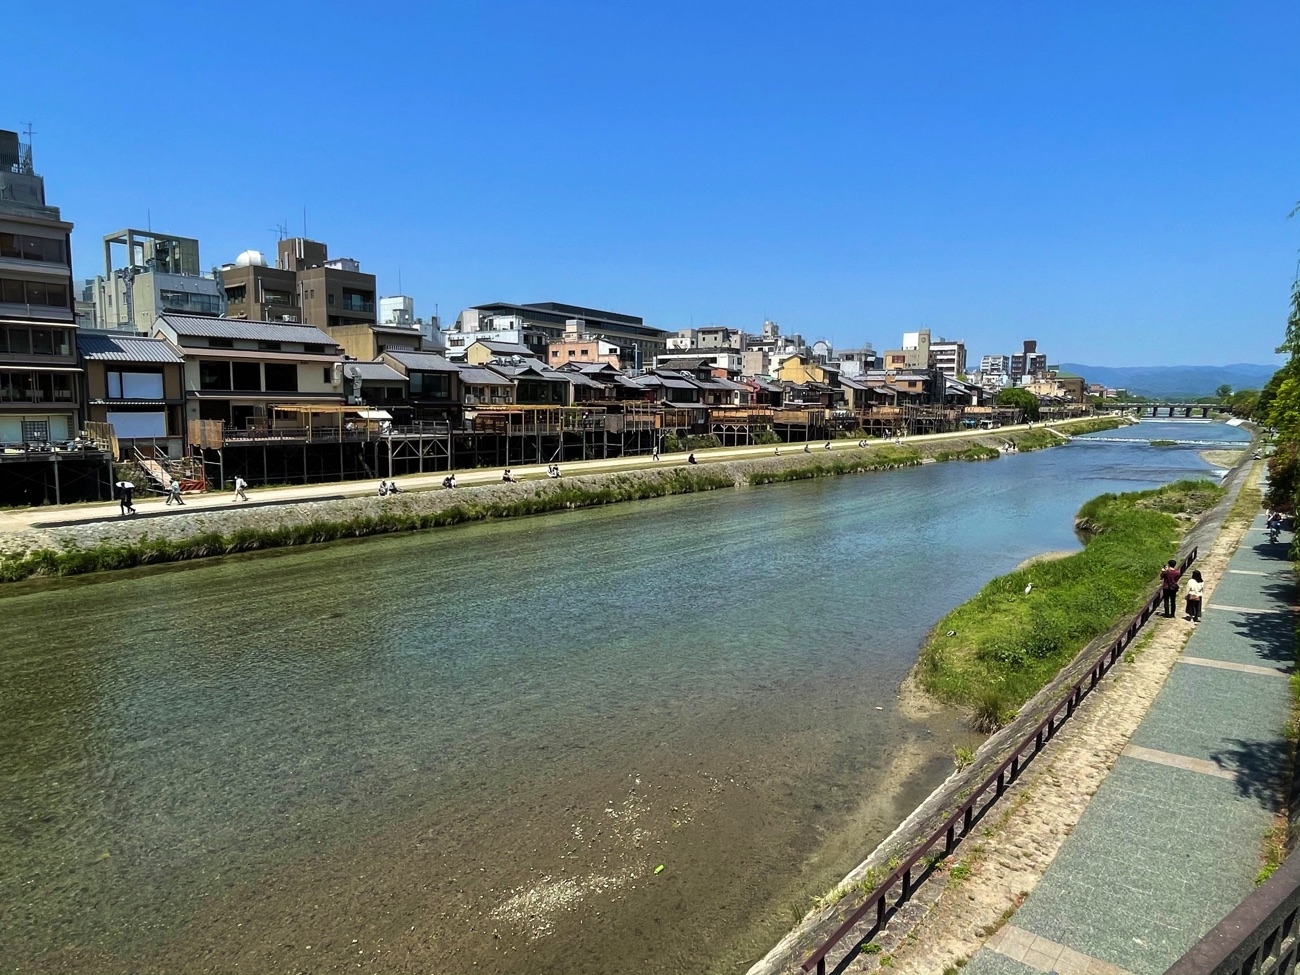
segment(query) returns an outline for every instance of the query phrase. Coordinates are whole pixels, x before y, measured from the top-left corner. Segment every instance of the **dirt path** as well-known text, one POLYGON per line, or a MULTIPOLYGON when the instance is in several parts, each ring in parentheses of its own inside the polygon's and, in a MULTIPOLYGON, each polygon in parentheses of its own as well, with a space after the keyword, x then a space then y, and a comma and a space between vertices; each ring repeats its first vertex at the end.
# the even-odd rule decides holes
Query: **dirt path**
MULTIPOLYGON (((1004 923, 1042 877, 1159 692, 1192 631, 1190 622, 1154 617, 1144 635, 1105 681, 1104 693, 1090 695, 1080 713, 1060 731, 1052 747, 1010 791, 1003 811, 979 840, 947 868, 947 881, 937 877, 932 883, 937 894, 927 914, 911 923, 898 924, 881 940, 883 953, 860 956, 849 971, 875 971, 887 957, 895 970, 915 975, 943 975, 963 963, 1004 923)), ((1208 553, 1196 561, 1206 580, 1206 603, 1251 521, 1230 515, 1208 553)), ((1258 496, 1256 469, 1245 484, 1239 506, 1258 496)))

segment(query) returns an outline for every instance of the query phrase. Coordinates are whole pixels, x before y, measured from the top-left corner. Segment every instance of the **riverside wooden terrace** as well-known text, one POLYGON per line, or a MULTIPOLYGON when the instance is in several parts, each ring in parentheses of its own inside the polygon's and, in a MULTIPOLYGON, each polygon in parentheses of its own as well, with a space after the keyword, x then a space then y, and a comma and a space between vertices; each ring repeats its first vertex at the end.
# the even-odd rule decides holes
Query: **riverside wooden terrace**
MULTIPOLYGON (((0 511, 0 532, 18 532, 31 528, 73 522, 111 520, 119 517, 116 501, 56 507, 51 506, 0 511)), ((339 481, 316 484, 249 488, 250 504, 273 505, 347 497, 362 497, 376 493, 378 474, 374 479, 339 481)), ((687 453, 663 455, 657 463, 648 456, 617 457, 563 463, 564 476, 684 465, 687 453)), ((228 489, 187 496, 185 508, 166 507, 163 498, 136 497, 136 505, 143 517, 162 517, 203 508, 230 507, 232 492, 228 489)), ((782 453, 802 451, 803 443, 714 448, 694 452, 700 464, 768 457, 778 448, 782 453)), ((454 470, 459 486, 500 483, 501 467, 454 470)), ((433 473, 395 478, 403 491, 439 490, 446 470, 433 473)), ((903 438, 906 445, 967 438, 980 431, 957 431, 903 438)), ((510 468, 521 479, 546 479, 546 464, 520 465, 510 468)), ((832 441, 832 451, 857 449, 857 440, 832 441)), ((1030 429, 1027 425, 1002 427, 995 435, 1030 429)), ((808 441, 815 453, 824 452, 824 441, 808 441)))

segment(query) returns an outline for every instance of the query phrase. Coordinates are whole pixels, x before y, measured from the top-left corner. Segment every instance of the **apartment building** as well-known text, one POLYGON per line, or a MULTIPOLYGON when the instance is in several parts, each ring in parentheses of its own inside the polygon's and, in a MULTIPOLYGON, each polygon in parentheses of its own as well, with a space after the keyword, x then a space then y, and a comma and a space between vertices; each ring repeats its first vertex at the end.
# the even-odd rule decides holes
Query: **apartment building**
POLYGON ((373 325, 377 324, 375 276, 361 271, 359 263, 349 258, 329 258, 327 244, 303 238, 291 238, 278 241, 276 265, 271 267, 259 250, 245 250, 233 264, 223 265, 220 271, 227 304, 227 316, 251 320, 303 323, 325 328, 355 325, 373 325))
POLYGON ((75 346, 74 294, 70 258, 70 234, 73 224, 62 219, 58 208, 47 203, 43 177, 35 172, 30 145, 20 141, 16 132, 0 129, 0 445, 46 444, 76 437, 79 427, 81 376, 75 346))

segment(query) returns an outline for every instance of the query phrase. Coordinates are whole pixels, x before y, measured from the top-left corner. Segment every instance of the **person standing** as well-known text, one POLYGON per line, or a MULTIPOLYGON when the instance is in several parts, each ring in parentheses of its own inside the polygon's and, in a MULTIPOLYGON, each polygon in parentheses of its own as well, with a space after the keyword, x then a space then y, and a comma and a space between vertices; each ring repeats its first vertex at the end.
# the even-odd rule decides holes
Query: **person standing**
POLYGON ((234 480, 235 495, 231 502, 238 501, 248 501, 246 493, 247 483, 242 477, 237 475, 234 480))
POLYGON ((1162 587, 1163 615, 1168 618, 1173 618, 1176 614, 1176 601, 1181 574, 1178 570, 1176 560, 1170 559, 1160 574, 1160 578, 1162 587))
POLYGON ((1200 622, 1204 590, 1204 583, 1200 570, 1193 570, 1185 592, 1187 617, 1191 622, 1196 623, 1200 622))

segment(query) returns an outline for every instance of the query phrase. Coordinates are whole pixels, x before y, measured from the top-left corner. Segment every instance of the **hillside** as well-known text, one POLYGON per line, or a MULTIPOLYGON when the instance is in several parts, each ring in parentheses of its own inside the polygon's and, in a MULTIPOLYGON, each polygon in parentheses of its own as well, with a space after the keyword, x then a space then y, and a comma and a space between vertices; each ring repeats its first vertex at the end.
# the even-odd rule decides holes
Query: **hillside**
POLYGON ((1155 398, 1212 396, 1219 385, 1226 384, 1235 389, 1260 389, 1274 373, 1279 366, 1241 363, 1222 366, 1155 366, 1109 367, 1072 363, 1060 363, 1059 367, 1061 371, 1084 377, 1090 383, 1100 383, 1113 388, 1124 388, 1132 394, 1155 398))

